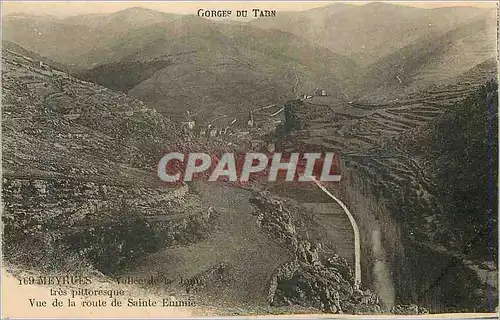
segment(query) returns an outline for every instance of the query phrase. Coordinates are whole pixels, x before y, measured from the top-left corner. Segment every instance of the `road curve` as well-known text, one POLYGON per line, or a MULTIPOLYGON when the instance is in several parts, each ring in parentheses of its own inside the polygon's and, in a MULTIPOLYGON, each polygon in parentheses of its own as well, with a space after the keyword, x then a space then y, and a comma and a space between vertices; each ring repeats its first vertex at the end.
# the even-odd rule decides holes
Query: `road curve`
POLYGON ((323 184, 314 177, 311 177, 314 183, 325 193, 331 198, 337 202, 342 208, 348 217, 353 229, 354 234, 355 252, 355 288, 359 288, 361 283, 361 265, 360 258, 361 250, 359 229, 357 224, 353 216, 350 212, 345 204, 339 199, 329 192, 323 184))

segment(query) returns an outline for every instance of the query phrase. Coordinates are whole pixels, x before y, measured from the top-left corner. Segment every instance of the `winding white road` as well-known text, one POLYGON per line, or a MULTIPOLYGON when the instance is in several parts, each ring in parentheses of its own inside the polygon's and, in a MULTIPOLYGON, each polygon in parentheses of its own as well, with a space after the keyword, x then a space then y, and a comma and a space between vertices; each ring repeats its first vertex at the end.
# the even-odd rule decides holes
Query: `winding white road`
POLYGON ((348 217, 353 229, 354 234, 355 254, 355 288, 359 288, 361 283, 361 264, 360 260, 361 250, 359 229, 357 224, 353 216, 350 212, 345 204, 339 199, 329 192, 327 188, 319 181, 315 177, 311 177, 314 183, 325 193, 331 198, 337 202, 342 208, 348 217))

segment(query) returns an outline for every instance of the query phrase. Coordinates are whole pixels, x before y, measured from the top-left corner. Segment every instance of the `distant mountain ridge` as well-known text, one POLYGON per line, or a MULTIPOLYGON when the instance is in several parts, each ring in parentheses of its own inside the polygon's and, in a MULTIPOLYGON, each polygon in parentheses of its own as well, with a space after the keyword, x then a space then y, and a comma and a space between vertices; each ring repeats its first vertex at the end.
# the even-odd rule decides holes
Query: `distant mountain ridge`
MULTIPOLYGON (((366 68, 364 72, 362 86, 369 90, 371 96, 378 96, 379 101, 391 96, 395 97, 419 92, 429 86, 444 84, 486 60, 497 58, 496 40, 497 34, 497 26, 491 22, 495 20, 496 12, 489 11, 443 34, 424 36, 391 54, 380 59, 366 68)), ((492 72, 497 73, 495 68, 492 72)))
POLYGON ((433 9, 426 9, 386 3, 371 2, 361 6, 342 4, 335 4, 300 12, 283 12, 273 19, 256 19, 249 22, 254 26, 267 29, 276 29, 293 33, 310 41, 321 44, 334 52, 346 55, 352 58, 359 64, 366 65, 372 63, 378 59, 399 49, 423 36, 444 33, 471 19, 480 14, 487 12, 489 9, 469 7, 449 7, 433 9))
POLYGON ((285 101, 320 87, 334 94, 340 94, 354 84, 353 76, 358 73, 356 64, 350 59, 289 33, 276 30, 265 30, 244 24, 222 24, 190 15, 172 15, 139 8, 131 8, 108 15, 85 15, 54 21, 45 21, 41 18, 7 19, 4 31, 5 37, 13 42, 54 60, 67 64, 73 73, 87 80, 110 86, 116 90, 123 90, 144 101, 158 110, 175 117, 182 116, 187 109, 194 113, 201 110, 200 118, 205 119, 226 114, 247 114, 249 109, 285 101), (42 35, 35 35, 29 30, 35 27, 42 35), (68 39, 70 33, 80 35, 74 40, 68 39), (149 66, 142 70, 144 63, 149 66))
POLYGON ((58 62, 63 63, 71 67, 75 65, 75 58, 97 47, 105 46, 106 42, 131 30, 153 24, 162 21, 169 21, 181 17, 181 15, 159 12, 138 7, 134 7, 110 14, 92 14, 63 18, 28 15, 8 15, 3 17, 2 30, 4 40, 8 40, 29 50, 50 58, 58 62))
POLYGON ((251 108, 283 102, 320 87, 339 99, 362 100, 374 102, 395 99, 455 77, 482 62, 496 56, 493 39, 496 34, 496 10, 467 7, 449 7, 434 9, 425 9, 385 3, 370 3, 360 6, 338 3, 327 6, 298 12, 281 12, 273 19, 255 19, 247 23, 220 23, 190 15, 171 14, 135 7, 110 14, 93 14, 60 19, 35 16, 6 16, 4 23, 4 38, 55 62, 64 64, 74 74, 87 80, 126 92, 146 102, 163 113, 180 118, 187 109, 205 119, 229 114, 236 115, 245 113, 251 108))

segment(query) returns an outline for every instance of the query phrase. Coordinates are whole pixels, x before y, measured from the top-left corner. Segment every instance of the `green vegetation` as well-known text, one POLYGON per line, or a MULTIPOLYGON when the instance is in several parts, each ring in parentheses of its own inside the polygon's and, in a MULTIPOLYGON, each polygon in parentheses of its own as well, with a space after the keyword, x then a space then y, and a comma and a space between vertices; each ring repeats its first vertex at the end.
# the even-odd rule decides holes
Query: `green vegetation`
POLYGON ((291 132, 293 129, 297 129, 300 128, 300 121, 296 114, 296 108, 302 106, 302 102, 299 100, 290 100, 285 104, 284 109, 285 119, 284 128, 284 132, 287 133, 291 132))
POLYGON ((440 200, 450 227, 446 234, 454 240, 460 251, 472 258, 490 260, 488 247, 491 242, 492 247, 493 261, 497 261, 498 227, 498 129, 498 97, 497 84, 492 82, 484 86, 461 104, 451 109, 449 114, 433 126, 432 132, 434 136, 432 148, 437 156, 435 167, 437 196, 440 200))
MULTIPOLYGON (((400 138, 396 144, 404 149, 411 158, 398 160, 398 168, 410 165, 414 161, 422 165, 417 169, 428 177, 426 184, 417 185, 411 179, 385 184, 380 180, 391 181, 387 177, 395 176, 389 163, 376 169, 370 168, 376 194, 387 201, 390 212, 403 230, 403 243, 406 253, 393 263, 397 274, 401 274, 397 282, 400 300, 406 303, 420 302, 434 312, 490 311, 487 301, 491 295, 496 296, 497 290, 484 282, 466 261, 471 261, 476 268, 489 269, 483 264, 492 261, 497 261, 498 243, 498 204, 497 200, 498 134, 498 85, 491 81, 477 90, 462 102, 451 106, 447 112, 416 132, 400 138)), ((386 151, 394 155, 397 149, 389 147, 386 151)), ((418 177, 418 173, 414 173, 413 177, 418 177)))
POLYGON ((172 62, 168 60, 154 60, 145 62, 137 61, 123 61, 116 63, 105 64, 89 70, 77 75, 81 79, 95 83, 114 90, 126 92, 141 82, 151 77, 155 73, 171 64, 172 62))
POLYGON ((95 212, 92 216, 88 216, 81 222, 76 230, 66 229, 67 235, 62 239, 62 243, 71 250, 76 252, 98 270, 106 274, 113 273, 130 264, 149 253, 157 251, 161 245, 161 239, 157 236, 152 227, 145 219, 143 214, 124 204, 114 208, 95 212))

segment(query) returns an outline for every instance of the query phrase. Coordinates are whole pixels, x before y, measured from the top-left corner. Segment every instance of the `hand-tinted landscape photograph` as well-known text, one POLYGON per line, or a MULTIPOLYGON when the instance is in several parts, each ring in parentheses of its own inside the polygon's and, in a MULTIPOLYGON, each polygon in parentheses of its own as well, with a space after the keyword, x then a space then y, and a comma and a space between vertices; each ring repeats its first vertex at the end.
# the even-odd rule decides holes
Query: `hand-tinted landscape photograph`
MULTIPOLYGON (((150 307, 145 294, 157 297, 162 317, 169 317, 175 307, 191 307, 190 316, 306 314, 417 315, 439 313, 498 313, 498 89, 497 2, 109 2, 2 2, 2 130, 2 225, 3 278, 21 287, 60 290, 65 305, 70 298, 87 298, 98 304, 97 297, 76 290, 122 287, 124 308, 150 307), (335 152, 342 180, 326 184, 273 182, 257 177, 244 184, 198 180, 165 186, 157 177, 158 160, 167 152, 241 153, 335 152)), ((21 296, 20 304, 35 310, 38 302, 21 296)))

